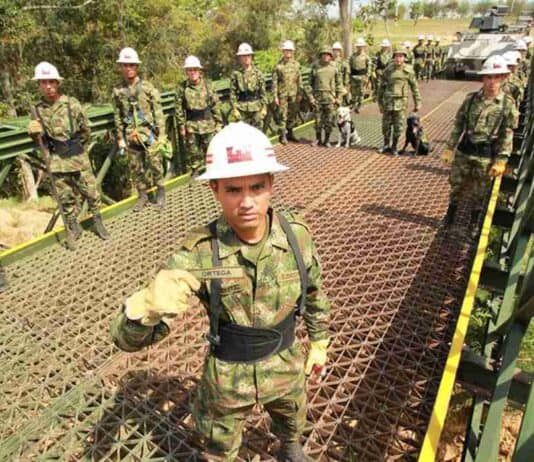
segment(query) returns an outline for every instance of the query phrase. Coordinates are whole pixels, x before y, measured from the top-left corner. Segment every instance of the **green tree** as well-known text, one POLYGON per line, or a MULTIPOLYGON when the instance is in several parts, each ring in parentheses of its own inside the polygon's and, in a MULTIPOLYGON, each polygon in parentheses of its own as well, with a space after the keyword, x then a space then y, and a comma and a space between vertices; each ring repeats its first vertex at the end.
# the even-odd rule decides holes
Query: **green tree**
POLYGON ((419 1, 415 1, 410 4, 410 18, 414 20, 414 25, 416 25, 419 20, 423 15, 423 2, 419 1))

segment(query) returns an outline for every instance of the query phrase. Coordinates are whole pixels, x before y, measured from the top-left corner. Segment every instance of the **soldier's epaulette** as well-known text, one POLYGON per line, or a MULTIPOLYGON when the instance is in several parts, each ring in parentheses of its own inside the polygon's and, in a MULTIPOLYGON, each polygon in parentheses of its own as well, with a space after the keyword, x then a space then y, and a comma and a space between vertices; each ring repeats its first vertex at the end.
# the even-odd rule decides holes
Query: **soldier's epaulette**
POLYGON ((303 227, 309 232, 310 232, 310 230, 309 226, 303 218, 298 214, 291 212, 284 212, 283 214, 291 225, 299 225, 303 227))
POLYGON ((210 239, 211 237, 211 232, 207 226, 203 226, 192 229, 183 240, 180 245, 182 247, 190 251, 195 247, 203 240, 210 239))

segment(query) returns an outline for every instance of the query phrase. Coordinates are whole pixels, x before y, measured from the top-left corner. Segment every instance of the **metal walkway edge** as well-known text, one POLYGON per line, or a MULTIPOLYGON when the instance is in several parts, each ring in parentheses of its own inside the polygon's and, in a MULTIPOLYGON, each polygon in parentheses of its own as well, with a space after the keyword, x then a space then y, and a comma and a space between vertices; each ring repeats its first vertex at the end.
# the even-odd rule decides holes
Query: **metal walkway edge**
MULTIPOLYGON (((306 143, 277 146, 277 155, 293 169, 276 177, 275 206, 303 214, 311 226, 323 264, 325 287, 333 305, 328 369, 322 383, 308 386, 308 427, 304 440, 307 453, 318 461, 358 461, 417 460, 427 429, 469 276, 475 245, 468 237, 465 227, 469 210, 461 210, 459 224, 446 232, 439 226, 448 202, 448 170, 441 166, 438 155, 451 127, 453 117, 467 90, 478 87, 477 83, 434 81, 421 85, 424 100, 425 128, 437 147, 430 157, 392 157, 375 153, 380 140, 380 119, 374 107, 365 107, 356 120, 364 145, 351 149, 312 148, 306 143)), ((188 402, 196 387, 206 349, 201 335, 207 328, 206 316, 197 305, 176 322, 171 336, 156 347, 134 354, 119 353, 111 344, 107 330, 123 299, 147 279, 176 247, 187 230, 211 219, 219 212, 206 185, 187 182, 170 190, 167 208, 162 214, 154 209, 114 216, 107 221, 113 239, 107 243, 86 232, 78 249, 71 253, 54 244, 18 260, 12 253, 5 269, 11 288, 0 296, 3 323, 0 327, 0 347, 3 373, 0 377, 0 460, 83 460, 106 461, 133 460, 196 460, 199 449, 192 436, 188 402)), ((261 460, 270 460, 275 437, 269 433, 267 417, 258 411, 248 424, 240 457, 245 461, 257 454, 261 460)), ((300 136, 310 135, 307 127, 300 136)))

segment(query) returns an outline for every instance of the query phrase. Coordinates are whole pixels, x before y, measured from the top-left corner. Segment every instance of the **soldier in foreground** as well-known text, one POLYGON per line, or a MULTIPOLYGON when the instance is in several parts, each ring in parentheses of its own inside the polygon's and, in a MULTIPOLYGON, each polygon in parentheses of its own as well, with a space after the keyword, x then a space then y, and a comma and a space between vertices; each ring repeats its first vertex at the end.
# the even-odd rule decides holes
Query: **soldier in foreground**
POLYGON ((351 91, 353 100, 352 102, 354 111, 358 114, 364 98, 364 90, 367 84, 371 69, 371 62, 370 58, 366 52, 366 43, 362 36, 356 40, 356 51, 351 56, 349 62, 351 82, 351 91))
POLYGON ((384 143, 379 152, 384 153, 389 152, 394 155, 398 155, 397 145, 399 140, 405 129, 406 121, 406 114, 408 107, 408 93, 411 91, 414 103, 414 112, 418 112, 421 105, 421 96, 417 84, 413 68, 404 63, 406 52, 405 47, 397 47, 394 52, 393 59, 391 63, 385 69, 378 94, 378 103, 379 109, 382 114, 382 128, 384 143))
POLYGON ((246 418, 259 403, 271 414, 273 431, 282 443, 276 460, 287 462, 302 462, 312 460, 305 455, 299 442, 306 420, 305 375, 320 375, 326 362, 329 339, 328 326, 330 305, 322 289, 320 264, 308 226, 298 217, 279 213, 270 207, 274 174, 288 169, 277 162, 272 145, 267 137, 257 129, 241 122, 228 125, 213 138, 207 153, 207 172, 197 179, 207 180, 222 209, 222 215, 216 220, 191 232, 151 283, 127 299, 124 312, 112 323, 111 332, 117 347, 127 351, 136 351, 160 340, 169 334, 171 318, 187 309, 188 295, 195 294, 207 310, 210 321, 209 339, 210 347, 192 412, 198 432, 205 437, 209 461, 234 461, 238 454, 246 418), (295 339, 295 325, 301 314, 312 344, 305 360, 300 340, 295 339))
MULTIPOLYGON (((102 239, 109 239, 109 235, 103 223, 99 210, 101 201, 88 155, 88 150, 90 139, 90 131, 89 122, 78 99, 60 94, 60 83, 62 79, 55 66, 47 62, 41 62, 36 66, 33 80, 38 82, 42 98, 40 102, 35 105, 37 120, 31 120, 28 126, 28 133, 33 137, 42 136, 50 154, 50 178, 57 192, 60 209, 65 216, 65 224, 74 240, 78 239, 83 231, 78 220, 79 211, 79 198, 87 200, 88 207, 93 216, 93 224, 95 233, 102 239)), ((71 246, 75 248, 72 241, 71 246)))
POLYGON ((234 71, 231 76, 230 95, 230 100, 232 107, 232 113, 233 119, 245 122, 261 130, 267 113, 267 103, 265 82, 263 74, 258 68, 253 65, 252 60, 253 51, 251 46, 245 42, 239 45, 237 55, 239 62, 239 68, 234 71))
POLYGON ((274 96, 274 103, 279 112, 280 128, 280 143, 286 144, 290 141, 298 141, 293 132, 294 127, 297 125, 297 119, 301 97, 302 87, 302 76, 299 62, 294 58, 295 46, 291 40, 286 40, 282 46, 283 57, 274 68, 272 74, 272 92, 274 96))
POLYGON ((139 212, 148 202, 147 190, 155 185, 157 186, 156 204, 161 210, 164 206, 165 200, 165 193, 163 185, 163 175, 162 152, 168 149, 165 123, 159 91, 149 82, 138 75, 138 67, 141 62, 136 51, 131 48, 123 48, 120 53, 117 61, 123 79, 121 83, 114 88, 112 94, 117 143, 120 152, 127 152, 131 178, 134 185, 138 192, 138 199, 133 211, 139 212))
POLYGON ((322 145, 326 147, 331 147, 330 140, 330 136, 335 124, 335 111, 341 100, 342 92, 341 77, 338 72, 336 66, 332 63, 333 55, 330 47, 323 47, 319 54, 319 61, 314 64, 311 69, 310 80, 310 86, 307 91, 309 100, 311 105, 314 110, 315 118, 316 139, 312 143, 313 146, 322 145), (324 131, 324 138, 322 135, 324 131))
POLYGON ((478 224, 481 217, 481 212, 492 178, 504 174, 508 158, 511 154, 513 143, 513 129, 517 120, 517 113, 513 100, 502 91, 501 84, 509 72, 505 60, 500 56, 494 56, 487 59, 478 74, 482 76, 483 84, 481 89, 467 95, 456 115, 455 123, 446 148, 442 154, 443 161, 448 164, 452 163, 449 181, 451 187, 449 205, 444 221, 445 226, 453 225, 460 199, 469 198, 473 205, 469 225, 473 239, 478 233, 478 224))
POLYGON ((346 106, 350 106, 352 97, 351 92, 351 72, 349 62, 344 58, 343 53, 343 48, 340 42, 335 42, 332 47, 332 50, 334 58, 334 62, 336 65, 341 78, 342 90, 342 98, 341 105, 346 106))
POLYGON ((187 155, 187 166, 194 176, 204 167, 205 154, 209 144, 215 133, 223 127, 223 120, 220 108, 218 95, 211 82, 207 81, 201 73, 202 67, 199 59, 195 56, 187 56, 183 67, 188 78, 178 85, 175 98, 175 112, 180 136, 185 140, 187 155))

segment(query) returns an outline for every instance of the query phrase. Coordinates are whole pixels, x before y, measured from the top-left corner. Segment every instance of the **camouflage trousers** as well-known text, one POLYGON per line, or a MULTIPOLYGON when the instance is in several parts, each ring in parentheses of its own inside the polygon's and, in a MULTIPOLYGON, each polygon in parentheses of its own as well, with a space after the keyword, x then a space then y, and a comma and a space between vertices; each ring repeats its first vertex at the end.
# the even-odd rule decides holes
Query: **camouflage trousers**
POLYGON ((352 105, 361 105, 364 98, 364 90, 368 79, 364 76, 360 77, 352 77, 351 82, 352 105))
MULTIPOLYGON (((252 404, 236 408, 225 408, 218 405, 216 400, 211 400, 203 393, 202 384, 192 405, 192 413, 194 417, 196 430, 205 440, 205 445, 210 456, 208 461, 220 461, 231 462, 236 459, 241 445, 242 435, 246 420, 256 405, 252 404)), ((281 442, 297 442, 305 427, 306 419, 306 396, 304 375, 300 374, 295 377, 294 388, 288 392, 284 388, 280 396, 262 405, 272 419, 271 430, 281 442)))
POLYGON ((418 80, 420 80, 424 78, 425 64, 420 61, 415 61, 413 66, 417 81, 418 80))
POLYGON ((130 146, 127 151, 131 180, 138 191, 149 189, 155 185, 160 186, 163 184, 163 168, 162 159, 160 154, 141 147, 136 147, 130 146))
POLYGON ((214 132, 201 134, 188 132, 185 138, 186 156, 187 171, 197 171, 201 169, 205 166, 205 156, 209 143, 215 134, 214 132))
POLYGON ((278 116, 279 118, 280 130, 293 129, 297 124, 299 108, 296 96, 289 96, 287 95, 279 97, 278 116))
POLYGON ((434 61, 432 60, 428 60, 425 62, 424 71, 424 78, 427 80, 433 79, 432 78, 434 74, 434 61))
POLYGON ((388 144, 392 135, 394 139, 399 140, 403 133, 405 129, 406 123, 406 110, 384 110, 382 116, 382 131, 385 142, 388 144))
POLYGON ((488 172, 492 163, 492 159, 470 156, 466 155, 457 150, 451 167, 449 179, 450 187, 450 202, 457 202, 463 197, 467 197, 471 199, 475 205, 481 206, 485 199, 489 188, 490 188, 492 179, 488 172))
POLYGON ((314 111, 315 127, 317 131, 323 129, 326 131, 332 131, 335 125, 336 104, 317 104, 317 105, 314 111))
POLYGON ((255 111, 249 111, 239 110, 241 122, 242 121, 263 131, 264 120, 261 113, 261 110, 255 111))
POLYGON ((79 212, 79 197, 87 201, 89 210, 93 213, 97 212, 102 203, 97 189, 95 177, 92 172, 85 170, 80 171, 68 172, 53 172, 53 177, 60 201, 64 209, 67 216, 77 216, 79 212))

